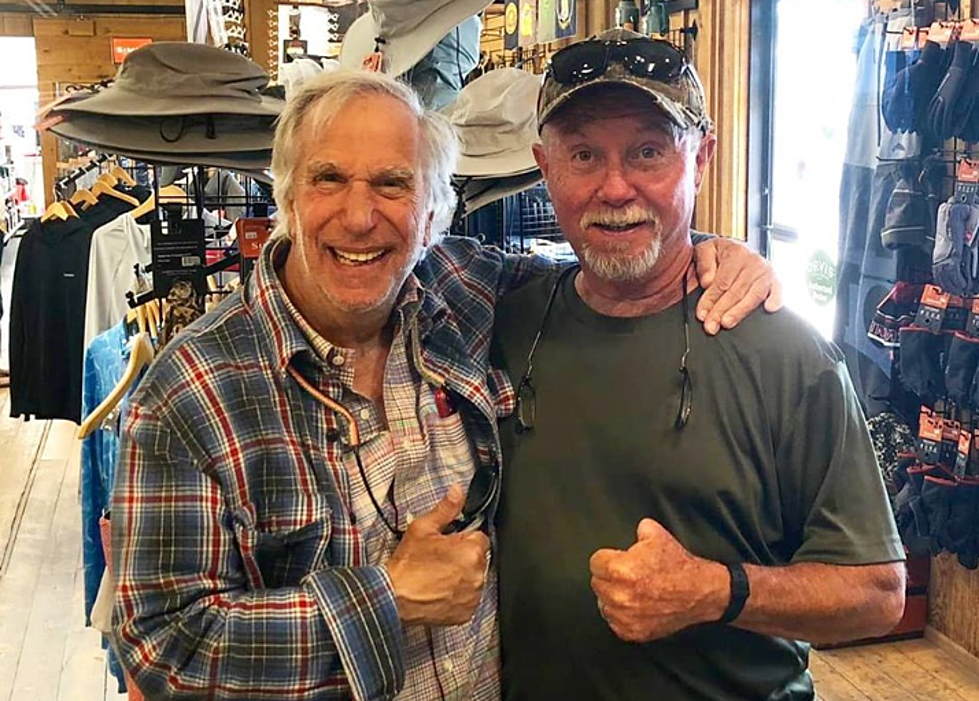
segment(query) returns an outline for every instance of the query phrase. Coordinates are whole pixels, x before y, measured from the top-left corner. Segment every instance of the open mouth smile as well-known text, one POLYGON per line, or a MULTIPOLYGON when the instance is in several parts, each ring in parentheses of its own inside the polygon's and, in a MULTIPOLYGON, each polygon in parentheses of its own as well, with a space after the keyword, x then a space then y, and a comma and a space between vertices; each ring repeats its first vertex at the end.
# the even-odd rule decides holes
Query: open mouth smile
POLYGON ((335 248, 330 249, 337 261, 341 264, 351 266, 362 266, 370 264, 384 257, 389 252, 386 250, 378 250, 362 252, 352 251, 346 251, 335 248))

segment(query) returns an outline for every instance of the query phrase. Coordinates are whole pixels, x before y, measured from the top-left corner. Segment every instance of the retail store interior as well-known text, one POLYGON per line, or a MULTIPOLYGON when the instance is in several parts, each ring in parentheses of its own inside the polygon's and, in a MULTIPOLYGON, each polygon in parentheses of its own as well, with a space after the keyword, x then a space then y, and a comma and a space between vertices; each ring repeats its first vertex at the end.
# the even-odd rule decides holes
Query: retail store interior
MULTIPOLYGON (((114 701, 124 699, 480 699, 818 699, 822 701, 979 701, 979 266, 979 0, 298 0, 29 0, 0 8, 0 701, 114 701), (563 669, 549 668, 542 631, 540 673, 580 687, 578 696, 527 690, 515 659, 534 655, 534 634, 508 644, 514 597, 536 622, 535 586, 509 588, 506 547, 497 573, 498 538, 514 538, 507 434, 547 436, 549 365, 566 330, 545 323, 563 282, 556 281, 544 314, 527 301, 537 335, 524 368, 496 366, 499 336, 479 346, 489 359, 473 399, 424 363, 415 332, 405 332, 403 373, 433 389, 435 420, 455 417, 458 404, 496 411, 483 428, 459 419, 457 435, 475 469, 462 517, 480 488, 480 459, 500 465, 475 526, 451 542, 487 533, 484 581, 494 598, 500 577, 501 640, 496 639, 496 610, 441 637, 438 625, 394 627, 359 621, 401 600, 394 578, 370 548, 400 549, 417 514, 398 507, 397 472, 385 497, 372 491, 371 467, 370 408, 348 410, 326 381, 312 390, 283 367, 277 382, 307 389, 304 401, 256 394, 252 380, 267 369, 233 353, 262 341, 244 334, 229 341, 236 364, 187 342, 239 302, 246 311, 267 303, 258 286, 265 269, 288 302, 298 234, 290 214, 303 200, 284 188, 273 139, 293 95, 327 77, 358 71, 388 72, 455 130, 461 154, 450 181, 457 205, 447 232, 511 254, 537 254, 566 267, 577 259, 555 182, 540 168, 548 85, 572 98, 585 83, 617 79, 653 97, 660 123, 716 136, 713 158, 699 178, 689 230, 737 240, 781 283, 782 312, 800 318, 823 353, 845 360, 841 404, 800 431, 814 448, 793 447, 807 465, 825 453, 837 470, 864 468, 863 478, 813 500, 857 499, 862 485, 879 496, 880 520, 899 556, 825 557, 834 568, 900 562, 902 612, 886 632, 807 642, 738 620, 764 599, 761 578, 738 591, 737 570, 793 568, 786 503, 801 501, 793 471, 753 490, 754 503, 736 503, 737 489, 698 496, 694 509, 656 494, 648 502, 696 530, 725 532, 744 561, 728 564, 733 612, 694 632, 728 642, 706 652, 682 631, 625 644, 593 579, 587 593, 590 620, 608 639, 589 660, 589 640, 569 642, 563 669), (262 446, 296 405, 343 418, 277 452, 262 446), (333 495, 336 466, 353 491, 392 533, 363 535, 354 504, 343 521, 333 495), (618 670, 612 643, 647 651, 663 688, 629 689, 630 661, 618 670), (300 500, 268 473, 299 455, 316 455, 300 500), (244 507, 221 480, 221 463, 253 452, 238 476, 242 493, 263 478, 266 492, 244 507), (761 549, 731 524, 769 519, 787 530, 761 549), (279 588, 270 574, 288 576, 307 546, 317 548, 317 569, 279 588), (199 401, 229 408, 180 422, 157 416, 199 401), (208 376, 233 366, 247 379, 224 379, 233 402, 209 394, 208 376), (561 79, 561 51, 599 46, 561 79), (161 362, 201 368, 165 388, 161 362), (174 485, 192 465, 204 489, 188 498, 174 485), (253 410, 266 434, 238 433, 231 422, 253 410), (704 95, 703 122, 682 125, 693 93, 704 95), (461 664, 451 636, 483 638, 461 664), (150 537, 158 502, 169 502, 175 515, 150 537), (255 662, 239 638, 282 651, 255 662), (217 437, 214 445, 179 443, 179 432, 217 437), (289 514, 263 523, 262 509, 289 502, 289 514), (328 598, 355 584, 364 588, 334 609, 328 598), (392 671, 383 669, 378 640, 396 650, 392 671), (247 617, 258 601, 290 613, 247 617), (632 32, 627 40, 595 40, 616 27, 632 32), (725 520, 696 520, 710 502, 725 520), (222 513, 211 520, 185 515, 195 508, 222 513), (657 60, 684 66, 667 76, 657 60), (268 252, 291 247, 287 264, 268 252)), ((724 410, 689 342, 701 322, 685 317, 682 394, 674 438, 724 410)), ((601 479, 568 488, 555 473, 544 486, 566 496, 567 540, 593 526, 572 505, 612 502, 601 479)), ((313 349, 307 363, 342 374, 343 346, 296 323, 289 327, 313 349)), ((587 460, 635 456, 615 441, 626 432, 612 415, 587 460)), ((799 531, 869 534, 833 512, 802 519, 799 531)), ((394 460, 400 461, 388 365, 379 412, 394 460)), ((472 284, 473 307, 452 324, 460 338, 473 330, 493 286, 472 284)), ((331 161, 316 177, 320 195, 349 181, 331 161)), ((681 341, 678 321, 668 340, 657 336, 643 352, 654 359, 681 341)), ((783 447, 782 414, 761 432, 777 457, 783 447)), ((397 197, 373 194, 371 216, 383 218, 397 197)), ((352 270, 372 253, 330 251, 352 270)), ((738 445, 758 439, 752 430, 723 425, 738 445)), ((819 600, 828 580, 812 579, 800 599, 819 600)), ((422 301, 443 278, 418 274, 422 301)), ((572 423, 563 457, 576 460, 579 441, 572 423)), ((559 556, 530 557, 528 569, 540 573, 559 556)), ((717 457, 710 443, 691 473, 717 457)), ((552 510, 541 505, 541 533, 552 510)), ((579 583, 590 581, 585 557, 579 583)))

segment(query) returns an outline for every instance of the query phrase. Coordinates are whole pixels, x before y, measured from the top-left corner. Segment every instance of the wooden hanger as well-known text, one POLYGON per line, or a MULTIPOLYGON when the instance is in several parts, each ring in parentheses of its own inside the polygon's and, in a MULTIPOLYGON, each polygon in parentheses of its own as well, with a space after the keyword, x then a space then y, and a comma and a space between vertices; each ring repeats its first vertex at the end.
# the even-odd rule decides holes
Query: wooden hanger
POLYGON ((119 165, 115 165, 110 172, 111 175, 124 184, 129 187, 134 187, 137 183, 128 172, 119 165))
POLYGON ((90 206, 97 204, 97 199, 90 190, 82 188, 76 191, 69 200, 69 203, 73 205, 79 205, 83 203, 87 203, 90 206))
POLYGON ((160 203, 167 202, 185 202, 189 196, 187 194, 183 189, 176 185, 169 185, 160 189, 159 194, 160 203))
POLYGON ((876 0, 875 5, 878 11, 882 13, 887 13, 895 9, 900 9, 904 1, 905 0, 876 0))
POLYGON ((135 220, 151 212, 155 209, 156 205, 155 199, 152 192, 146 200, 129 213, 135 220))
POLYGON ((140 203, 135 197, 118 191, 104 181, 100 177, 99 181, 93 187, 91 191, 94 195, 98 196, 102 194, 105 194, 128 203, 135 207, 139 207, 140 203))
POLYGON ((152 301, 140 308, 145 308, 146 319, 149 335, 156 341, 159 337, 159 333, 162 327, 162 321, 160 315, 159 303, 156 301, 152 301))
POLYGON ((146 333, 141 333, 134 337, 129 362, 123 376, 107 397, 85 418, 78 431, 78 438, 83 439, 98 429, 123 398, 135 382, 142 368, 152 362, 155 352, 150 336, 146 333))
POLYGON ((64 221, 70 218, 76 218, 78 215, 68 202, 62 201, 57 201, 48 206, 41 218, 41 222, 44 223, 54 218, 58 218, 64 221))
POLYGON ((114 187, 118 182, 118 180, 115 176, 108 172, 103 172, 98 176, 97 181, 104 183, 110 187, 114 187))

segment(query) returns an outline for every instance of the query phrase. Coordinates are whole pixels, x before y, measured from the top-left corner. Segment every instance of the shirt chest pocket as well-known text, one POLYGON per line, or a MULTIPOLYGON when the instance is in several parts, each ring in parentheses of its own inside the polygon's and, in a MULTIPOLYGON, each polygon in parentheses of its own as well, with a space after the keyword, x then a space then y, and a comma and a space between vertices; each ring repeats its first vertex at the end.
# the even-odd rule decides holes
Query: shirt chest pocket
POLYGON ((235 528, 249 584, 252 589, 272 589, 298 586, 307 575, 327 564, 327 556, 332 530, 332 512, 323 495, 296 495, 265 502, 255 505, 253 516, 252 510, 239 509, 235 515, 235 528))

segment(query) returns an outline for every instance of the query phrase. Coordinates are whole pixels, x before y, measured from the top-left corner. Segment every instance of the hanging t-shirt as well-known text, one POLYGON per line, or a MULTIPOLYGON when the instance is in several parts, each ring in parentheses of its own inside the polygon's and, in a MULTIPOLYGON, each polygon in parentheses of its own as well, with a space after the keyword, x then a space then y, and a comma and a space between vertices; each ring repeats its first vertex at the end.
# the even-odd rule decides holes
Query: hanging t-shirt
POLYGON ((51 220, 44 224, 37 221, 31 224, 19 247, 13 280, 10 327, 10 404, 12 417, 33 416, 39 419, 65 419, 76 422, 80 420, 83 346, 90 245, 93 229, 85 218, 72 218, 65 221, 51 220))
MULTIPOLYGON (((81 449, 81 487, 85 614, 87 625, 98 590, 105 564, 99 527, 99 519, 105 509, 109 511, 119 443, 119 431, 100 427, 84 438, 81 449)), ((82 414, 87 416, 110 394, 124 374, 128 363, 126 323, 122 321, 93 340, 85 354, 85 367, 82 414)), ((121 408, 116 417, 122 413, 121 408)), ((113 424, 118 425, 118 419, 113 424)))
MULTIPOLYGON (((82 547, 84 584, 84 609, 86 625, 91 625, 92 611, 106 566, 100 531, 100 516, 111 508, 111 496, 118 456, 120 418, 125 415, 128 393, 107 424, 90 434, 82 441, 81 458, 82 547)), ((129 358, 129 351, 126 324, 125 320, 95 338, 86 350, 85 359, 82 414, 87 416, 110 394, 125 373, 129 358)), ((103 635, 103 648, 107 650, 107 658, 110 671, 119 683, 119 694, 126 691, 121 667, 107 640, 103 635)))
POLYGON ((125 294, 132 289, 135 282, 134 265, 147 266, 151 261, 151 239, 149 226, 138 224, 129 213, 125 213, 96 230, 93 235, 90 249, 84 341, 84 347, 88 346, 96 336, 112 327, 125 317, 129 307, 125 294))

